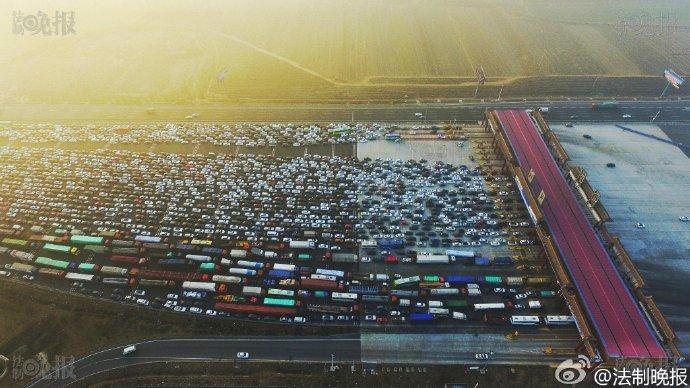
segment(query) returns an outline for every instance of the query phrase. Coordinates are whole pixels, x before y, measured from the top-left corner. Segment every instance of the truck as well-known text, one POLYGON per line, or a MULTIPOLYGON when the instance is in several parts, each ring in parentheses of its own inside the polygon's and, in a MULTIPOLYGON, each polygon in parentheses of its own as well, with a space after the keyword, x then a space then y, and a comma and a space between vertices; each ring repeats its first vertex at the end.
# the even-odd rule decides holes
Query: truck
POLYGON ((510 323, 514 325, 537 325, 541 322, 538 316, 526 316, 514 315, 510 317, 510 323))
POLYGON ((261 296, 265 294, 265 292, 262 287, 250 286, 244 286, 242 289, 242 295, 247 296, 261 296))
POLYGON ((50 252, 61 253, 65 254, 78 255, 79 253, 79 249, 75 247, 60 244, 46 243, 43 247, 44 250, 50 252))
POLYGON ((336 281, 325 280, 315 279, 300 279, 300 287, 309 290, 318 290, 339 291, 344 288, 342 284, 336 281))
POLYGON ((506 285, 513 286, 519 286, 524 284, 524 280, 523 277, 506 277, 504 278, 504 282, 506 285))
POLYGON ((162 267, 170 267, 174 268, 187 267, 190 265, 188 261, 186 259, 182 258, 170 258, 166 259, 159 259, 158 261, 158 265, 162 267))
POLYGON ((26 252, 17 250, 11 250, 9 253, 11 257, 24 261, 30 262, 34 260, 35 259, 35 255, 31 253, 26 252))
POLYGON ((428 309, 428 313, 429 313, 436 316, 446 316, 450 315, 450 311, 448 309, 444 308, 435 307, 431 307, 428 309))
POLYGON ((457 258, 472 258, 476 255, 474 251, 459 250, 449 249, 450 250, 446 250, 446 255, 457 258))
POLYGON ((57 277, 63 277, 66 275, 66 271, 62 270, 59 270, 51 268, 41 268, 37 271, 39 275, 47 275, 57 277))
POLYGON ((102 255, 106 254, 110 252, 110 248, 102 245, 86 245, 84 246, 83 246, 82 250, 87 253, 91 253, 95 254, 102 255))
POLYGON ((173 287, 175 286, 175 282, 170 280, 152 279, 139 279, 137 283, 141 286, 148 287, 173 287))
POLYGON ((154 236, 136 235, 134 239, 135 241, 143 243, 146 242, 158 243, 162 241, 161 237, 154 236))
POLYGON ((130 271, 130 276, 136 277, 166 280, 180 281, 203 282, 207 281, 209 279, 209 275, 195 272, 184 272, 164 270, 154 270, 148 269, 132 268, 130 271))
POLYGON ((62 270, 66 270, 70 268, 75 266, 70 264, 72 263, 66 261, 56 260, 50 258, 44 257, 39 257, 35 259, 35 264, 44 267, 49 267, 58 269, 62 270))
POLYGON ((447 296, 460 295, 461 291, 457 288, 436 288, 434 289, 430 289, 429 291, 430 295, 445 296, 447 296))
POLYGON ((289 248, 294 249, 314 249, 316 246, 315 242, 310 240, 291 240, 289 243, 289 248))
POLYGON ((285 264, 275 263, 277 264, 273 264, 272 268, 275 270, 279 270, 290 271, 294 272, 295 271, 297 267, 295 265, 291 264, 285 264))
POLYGON ((227 255, 227 250, 221 248, 215 247, 203 247, 201 252, 206 255, 219 257, 227 255))
POLYGON ((411 323, 429 323, 434 321, 435 320, 435 316, 433 314, 429 313, 412 313, 409 315, 409 319, 411 323))
POLYGON ((91 263, 80 263, 77 268, 79 272, 90 273, 94 273, 99 272, 100 268, 100 265, 95 264, 91 263))
POLYGON ((235 264, 241 267, 249 268, 254 269, 261 269, 264 267, 264 263, 260 262, 247 261, 243 260, 240 260, 235 264))
POLYGON ((232 249, 230 252, 230 257, 233 258, 245 258, 248 256, 248 252, 246 250, 236 249, 232 249))
POLYGON ((95 275, 91 274, 83 274, 71 272, 69 272, 65 275, 65 279, 77 281, 82 282, 90 282, 94 281, 95 277, 95 275))
POLYGON ((199 270, 200 272, 213 273, 216 271, 217 267, 213 262, 202 262, 199 266, 199 270))
POLYGON ((282 279, 286 279, 293 278, 295 274, 291 271, 281 270, 276 269, 273 269, 269 270, 267 275, 269 278, 282 279))
POLYGON ((242 284, 246 281, 242 278, 237 276, 213 275, 211 278, 212 281, 218 283, 240 284, 242 284))
POLYGON ((603 102, 596 102, 591 104, 590 107, 593 110, 618 110, 620 106, 618 102, 616 101, 605 101, 603 102))
POLYGON ((354 263, 358 262, 358 255, 353 253, 333 253, 331 257, 331 261, 335 262, 346 263, 354 263))
POLYGON ((474 265, 481 266, 487 266, 490 264, 490 260, 488 258, 480 256, 478 256, 474 258, 474 265))
POLYGON ((450 259, 448 255, 417 255, 416 262, 418 264, 450 264, 450 259))
POLYGON ((346 273, 344 271, 328 269, 317 268, 315 271, 316 274, 329 276, 333 276, 337 278, 342 278, 346 277, 346 273))
POLYGON ((206 255, 186 254, 185 257, 188 260, 198 262, 212 262, 215 260, 210 256, 206 255))
POLYGON ((283 317, 286 316, 296 316, 296 308, 290 308, 274 306, 240 304, 217 302, 214 306, 214 310, 229 312, 229 313, 252 314, 283 317))
POLYGON ((472 283, 476 282, 476 277, 471 275, 446 275, 448 276, 444 276, 444 281, 449 284, 452 285, 456 285, 472 283))
POLYGON ((70 242, 76 245, 103 245, 105 241, 104 237, 98 236, 76 235, 72 235, 70 238, 70 242))
POLYGON ((537 285, 552 284, 555 282, 553 277, 547 276, 530 276, 525 279, 525 284, 530 285, 537 285))
POLYGON ((348 292, 357 293, 357 294, 366 295, 378 295, 382 289, 378 286, 372 285, 350 285, 348 288, 348 292))
POLYGON ((19 272, 27 273, 32 274, 37 272, 37 267, 30 265, 22 263, 15 262, 10 265, 8 269, 19 272))
POLYGON ((127 285, 130 279, 126 278, 112 278, 108 277, 110 278, 104 278, 102 279, 102 283, 106 284, 119 285, 127 285))
POLYGON ((389 302, 389 298, 387 296, 381 295, 374 295, 366 294, 361 296, 362 300, 362 302, 367 303, 382 304, 386 304, 389 302))
POLYGON ((383 282, 387 282, 390 280, 389 275, 385 274, 369 274, 369 279, 373 281, 383 282))
POLYGON ((185 290, 199 291, 203 291, 215 293, 216 292, 221 294, 227 292, 227 286, 224 284, 220 284, 212 282, 185 281, 184 281, 181 287, 185 290))
POLYGON ((496 309, 505 309, 507 304, 503 303, 478 303, 473 305, 475 311, 485 310, 496 309))
POLYGON ((228 271, 229 274, 234 275, 248 276, 250 277, 257 276, 258 272, 256 270, 243 268, 229 268, 228 271))
POLYGON ((116 263, 120 263, 134 265, 143 264, 147 262, 147 259, 134 256, 115 255, 111 255, 109 260, 116 263))
POLYGON ((104 275, 125 276, 128 274, 129 270, 124 268, 112 266, 102 266, 100 269, 100 273, 104 275))
POLYGON ((413 285, 418 284, 421 280, 420 276, 410 276, 412 277, 400 278, 402 279, 397 279, 393 282, 393 286, 396 287, 412 286, 413 285))

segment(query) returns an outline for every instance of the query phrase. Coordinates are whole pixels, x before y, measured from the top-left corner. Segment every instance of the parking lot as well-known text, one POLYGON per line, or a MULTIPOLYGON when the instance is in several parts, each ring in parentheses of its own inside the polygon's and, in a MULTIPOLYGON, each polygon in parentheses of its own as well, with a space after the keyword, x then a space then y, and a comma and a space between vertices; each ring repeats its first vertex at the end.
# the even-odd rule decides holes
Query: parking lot
POLYGON ((62 289, 154 308, 165 308, 185 313, 302 323, 309 322, 375 325, 421 323, 491 330, 491 324, 506 325, 512 322, 525 328, 567 324, 569 312, 558 292, 513 183, 495 169, 500 161, 488 149, 481 132, 469 130, 466 141, 436 140, 381 140, 373 136, 358 141, 359 158, 316 156, 284 157, 206 153, 178 154, 99 149, 88 151, 20 147, 2 148, 1 259, 8 276, 55 285, 62 289))

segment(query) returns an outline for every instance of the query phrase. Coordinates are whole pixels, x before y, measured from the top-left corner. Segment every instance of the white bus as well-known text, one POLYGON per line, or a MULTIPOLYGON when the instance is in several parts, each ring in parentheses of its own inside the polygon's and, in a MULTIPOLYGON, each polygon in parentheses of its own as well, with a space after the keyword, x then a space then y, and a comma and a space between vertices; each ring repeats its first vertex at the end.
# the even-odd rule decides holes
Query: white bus
POLYGON ((561 315, 547 315, 545 318, 545 323, 548 325, 567 325, 574 324, 575 320, 573 316, 561 315))
POLYGON ((514 315, 510 317, 510 323, 514 325, 537 325, 541 322, 538 316, 522 316, 514 315))

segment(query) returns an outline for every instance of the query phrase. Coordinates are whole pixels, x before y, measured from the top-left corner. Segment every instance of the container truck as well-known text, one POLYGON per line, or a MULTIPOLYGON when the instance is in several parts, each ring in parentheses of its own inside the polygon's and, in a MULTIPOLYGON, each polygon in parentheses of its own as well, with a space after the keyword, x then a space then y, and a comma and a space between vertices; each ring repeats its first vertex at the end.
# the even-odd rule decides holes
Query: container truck
POLYGON ((95 277, 95 275, 91 274, 83 274, 71 272, 67 272, 65 276, 65 279, 83 282, 90 282, 94 281, 95 277))
POLYGON ((450 311, 447 309, 445 308, 431 307, 428 309, 428 313, 429 313, 436 316, 446 316, 450 315, 450 311))
POLYGON ((11 250, 9 253, 11 257, 24 261, 29 262, 33 261, 35 259, 35 255, 31 253, 26 252, 17 250, 11 250))
POLYGON ((409 315, 409 319, 411 323, 429 323, 434 321, 436 317, 432 314, 428 313, 412 313, 409 315))
POLYGON ((276 306, 293 307, 299 304, 300 303, 292 299, 276 298, 265 297, 263 301, 264 306, 265 305, 272 306, 276 306))
POLYGON ((198 262, 212 262, 215 260, 210 256, 206 255, 186 254, 185 257, 188 260, 198 262))
POLYGON ((254 269, 261 269, 264 267, 264 263, 251 261, 240 260, 235 264, 241 267, 249 268, 254 269))
POLYGON ((110 261, 117 263, 120 263, 134 265, 139 265, 147 263, 147 259, 133 256, 113 255, 110 256, 110 261))
POLYGON ((458 320, 467 320, 468 317, 467 316, 465 313, 453 311, 452 314, 452 318, 458 320))
POLYGON ((550 284, 554 283, 554 278, 549 276, 540 276, 542 277, 535 276, 531 276, 526 279, 525 283, 528 285, 537 285, 550 284))
POLYGON ((174 281, 157 279, 139 279, 137 283, 141 286, 150 287, 172 287, 176 286, 174 281))
POLYGON ((487 266, 490 264, 490 260, 488 258, 480 256, 474 258, 474 265, 481 266, 487 266))
POLYGON ((212 245, 213 242, 209 240, 199 239, 192 239, 190 242, 190 244, 195 245, 203 245, 208 246, 212 245))
POLYGON ((333 253, 331 257, 331 261, 335 262, 344 263, 355 263, 359 261, 358 255, 357 255, 353 253, 333 253))
POLYGON ((316 246, 315 242, 310 240, 298 241, 300 240, 291 240, 289 243, 289 248, 294 249, 314 249, 316 246))
POLYGON ((445 303, 446 306, 450 308, 464 308, 468 307, 468 303, 467 300, 461 299, 456 299, 452 300, 447 300, 445 303))
POLYGON ((393 282, 393 286, 396 287, 412 286, 420 282, 421 279, 420 276, 410 276, 412 277, 400 278, 402 279, 397 279, 393 282))
POLYGON ((123 256, 139 256, 140 252, 138 248, 132 247, 117 247, 112 249, 111 253, 114 255, 123 256))
POLYGON ((118 247, 134 247, 136 243, 132 240, 125 240, 113 239, 115 240, 111 240, 109 245, 113 247, 113 248, 118 247))
POLYGON ((33 274, 37 271, 37 267, 30 265, 22 263, 14 262, 9 267, 9 269, 14 271, 33 274))
POLYGON ((445 296, 451 296, 460 295, 460 289, 456 288, 436 288, 434 289, 430 289, 429 291, 430 295, 445 296))
POLYGON ((300 279, 300 287, 309 290, 318 290, 339 291, 343 289, 343 284, 336 281, 323 280, 315 279, 300 279))
POLYGON ((448 275, 443 277, 445 282, 450 284, 451 285, 456 285, 472 283, 476 282, 476 278, 475 276, 467 275, 448 275))
POLYGON ((523 285, 524 283, 523 277, 505 277, 504 280, 506 285, 515 286, 523 285))
POLYGON ((199 291, 203 291, 215 293, 216 292, 221 293, 225 293, 228 287, 224 284, 219 284, 212 282, 183 281, 182 288, 185 290, 199 291))
POLYGON ((37 265, 45 267, 50 267, 62 270, 66 270, 70 268, 71 263, 66 261, 56 260, 50 258, 44 257, 39 257, 34 261, 37 265))
POLYGON ((209 275, 195 272, 183 272, 163 270, 155 270, 135 268, 130 270, 130 276, 137 277, 166 280, 199 282, 200 281, 204 282, 209 279, 209 275))
POLYGON ((107 284, 120 285, 124 285, 128 284, 129 280, 128 278, 103 278, 101 283, 107 284))
POLYGON ((503 278, 500 276, 484 276, 484 282, 490 284, 502 284, 503 282, 503 278))
POLYGON ((112 266, 102 266, 100 269, 100 273, 104 275, 126 276, 128 274, 129 270, 124 268, 112 266))
POLYGON ((413 290, 396 290, 394 289, 389 291, 389 294, 392 296, 402 297, 417 298, 419 295, 419 291, 413 290))
POLYGON ((217 267, 213 262, 202 262, 199 266, 199 271, 209 273, 213 273, 216 271, 217 267))
POLYGON ((450 259, 448 255, 418 255, 416 259, 416 264, 450 264, 450 259))
POLYGON ((505 309, 507 304, 503 303, 478 303, 473 306, 475 311, 483 310, 498 309, 505 309))
POLYGON ((220 311, 225 311, 231 313, 250 314, 254 314, 272 316, 277 316, 281 317, 286 316, 296 316, 296 309, 283 307, 259 305, 236 304, 219 302, 214 304, 214 309, 220 311))
POLYGON ((227 251, 221 248, 215 247, 203 247, 201 251, 202 253, 203 254, 212 256, 216 256, 218 257, 227 255, 227 251))
POLYGON ((275 270, 294 271, 296 270, 296 266, 291 264, 285 264, 275 263, 277 264, 273 264, 272 268, 275 270))
POLYGON ((26 240, 11 238, 3 238, 0 242, 0 244, 4 245, 17 246, 28 246, 29 242, 26 240))
POLYGON ((244 286, 242 289, 242 295, 247 296, 260 296, 264 295, 265 291, 260 287, 250 286, 244 286))
POLYGON ((234 275, 247 276, 252 277, 257 276, 258 272, 256 270, 243 268, 229 268, 228 271, 229 274, 234 275))
POLYGON ((387 304, 389 302, 389 298, 387 296, 381 295, 374 295, 366 294, 368 295, 363 295, 361 296, 362 300, 362 302, 367 303, 383 304, 387 304))
POLYGON ((170 245, 165 243, 142 243, 141 247, 145 250, 150 251, 166 251, 170 249, 170 245))
POLYGON ((388 275, 386 274, 369 274, 369 276, 370 280, 374 281, 383 282, 388 282, 390 279, 388 275))
POLYGON ((550 325, 567 325, 574 324, 575 320, 573 316, 569 315, 547 315, 545 318, 545 324, 550 325))
POLYGON ((99 272, 100 268, 100 266, 96 264, 90 263, 80 263, 77 268, 80 272, 90 273, 94 273, 99 272))
POLYGON ((351 285, 347 288, 349 292, 355 293, 363 295, 378 295, 381 291, 380 287, 371 285, 351 285))
POLYGON ((269 288, 267 292, 267 295, 284 297, 289 297, 291 298, 295 296, 295 294, 294 290, 287 290, 283 289, 269 288))
POLYGON ((162 241, 161 237, 154 236, 136 235, 134 239, 135 241, 143 243, 158 243, 162 241))
POLYGON ((67 245, 55 244, 51 243, 47 243, 42 247, 45 251, 65 254, 78 255, 79 253, 79 249, 75 247, 72 247, 67 245))
POLYGON ((110 248, 105 246, 99 245, 84 245, 82 249, 84 252, 89 253, 100 255, 102 255, 106 254, 110 252, 110 248))
POLYGON ((171 258, 169 259, 159 259, 158 261, 158 265, 162 267, 169 267, 173 268, 188 267, 190 264, 186 259, 182 258, 171 258))
POLYGON ((245 282, 243 278, 238 276, 215 275, 213 275, 211 279, 214 282, 220 283, 237 284, 242 284, 245 282))
POLYGON ((76 245, 103 245, 105 241, 104 237, 98 236, 75 235, 70 236, 70 242, 76 245))
POLYGON ((283 270, 271 269, 270 271, 269 269, 267 276, 271 278, 282 279, 288 279, 294 277, 294 273, 290 271, 283 270))
POLYGON ((248 256, 248 252, 245 250, 236 249, 232 249, 230 252, 230 257, 233 258, 245 258, 248 256))
POLYGON ((329 276, 334 276, 338 278, 342 278, 346 277, 346 273, 344 271, 328 269, 323 269, 319 268, 314 272, 317 274, 329 276))
POLYGON ((57 277, 63 277, 66 275, 66 271, 50 268, 41 268, 37 271, 39 275, 45 275, 57 277))
POLYGON ((446 254, 451 257, 460 258, 471 258, 475 257, 475 252, 473 251, 457 250, 449 249, 451 250, 446 250, 446 254))

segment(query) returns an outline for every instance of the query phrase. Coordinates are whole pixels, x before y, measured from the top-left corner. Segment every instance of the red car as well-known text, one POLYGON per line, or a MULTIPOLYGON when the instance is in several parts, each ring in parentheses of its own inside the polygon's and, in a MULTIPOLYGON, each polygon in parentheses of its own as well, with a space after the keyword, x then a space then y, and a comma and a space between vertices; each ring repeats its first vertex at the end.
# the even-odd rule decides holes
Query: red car
POLYGON ((384 258, 384 262, 387 264, 395 264, 398 262, 398 258, 396 256, 392 255, 389 255, 384 258))

